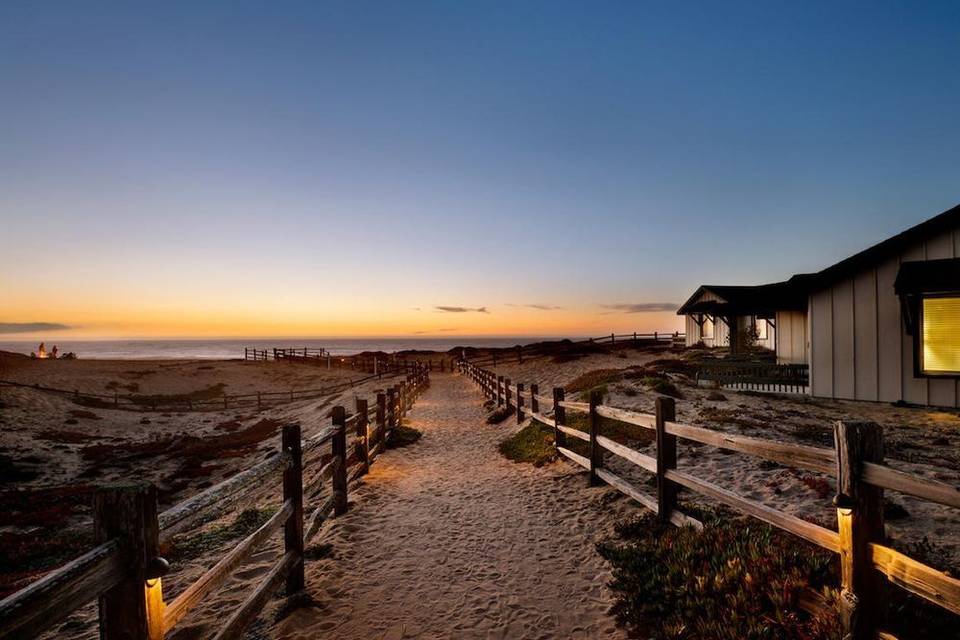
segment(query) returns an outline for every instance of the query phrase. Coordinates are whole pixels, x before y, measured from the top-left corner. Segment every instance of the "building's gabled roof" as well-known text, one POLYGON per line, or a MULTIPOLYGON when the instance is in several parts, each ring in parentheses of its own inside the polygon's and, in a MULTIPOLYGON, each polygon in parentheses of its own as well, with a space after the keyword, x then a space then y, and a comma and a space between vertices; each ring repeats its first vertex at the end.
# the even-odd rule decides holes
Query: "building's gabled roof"
MULTIPOLYGON (((839 280, 850 277, 863 270, 900 254, 924 240, 960 226, 960 204, 947 211, 816 273, 795 275, 785 282, 753 286, 702 285, 678 311, 678 315, 701 313, 716 315, 763 315, 777 311, 806 309, 809 294, 832 285, 839 280), (721 301, 700 301, 701 296, 706 292, 714 293, 721 301)), ((904 282, 922 279, 928 282, 939 282, 938 278, 954 283, 960 282, 960 259, 956 259, 956 266, 952 260, 927 261, 919 264, 941 263, 941 269, 951 269, 935 275, 937 267, 908 267, 904 282)))
POLYGON ((840 280, 850 277, 863 270, 900 254, 915 245, 929 238, 960 226, 960 204, 942 213, 905 231, 864 250, 813 275, 810 284, 811 291, 825 288, 840 280))
POLYGON ((768 315, 780 310, 795 310, 807 309, 807 290, 790 281, 777 283, 753 286, 702 285, 694 294, 677 312, 679 316, 693 313, 704 313, 712 315, 768 315), (716 296, 720 300, 701 300, 702 295, 708 292, 716 296))
POLYGON ((901 264, 894 284, 894 288, 897 295, 904 295, 938 293, 956 293, 960 280, 960 258, 905 262, 901 264))

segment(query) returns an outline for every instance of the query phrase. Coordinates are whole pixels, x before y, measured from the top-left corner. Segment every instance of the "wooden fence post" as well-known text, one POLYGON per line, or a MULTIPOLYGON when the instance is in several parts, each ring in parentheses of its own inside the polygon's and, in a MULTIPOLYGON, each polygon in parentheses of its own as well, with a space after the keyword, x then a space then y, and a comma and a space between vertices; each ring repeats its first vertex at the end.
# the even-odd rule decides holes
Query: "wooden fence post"
POLYGON ((516 404, 516 414, 517 424, 523 423, 524 418, 523 403, 523 399, 524 383, 518 382, 516 386, 517 387, 516 404))
POLYGON ((657 397, 656 402, 657 481, 658 517, 661 523, 668 524, 672 513, 676 507, 677 495, 677 486, 666 478, 667 470, 676 469, 676 459, 677 455, 676 436, 666 433, 665 424, 675 420, 675 400, 668 397, 657 397))
POLYGON ((382 392, 377 392, 376 425, 377 442, 381 446, 380 453, 381 455, 385 449, 386 419, 386 393, 382 392))
POLYGON ((834 435, 837 458, 837 495, 834 500, 837 511, 840 548, 841 580, 840 607, 844 638, 852 640, 875 639, 885 611, 885 579, 874 568, 869 543, 884 541, 883 489, 863 482, 861 478, 863 462, 883 463, 884 449, 882 428, 875 423, 838 421, 835 425, 834 435))
POLYGON ((496 387, 496 398, 498 407, 502 406, 503 403, 502 388, 504 378, 501 374, 501 376, 497 376, 496 387))
POLYGON ((539 409, 538 386, 535 382, 530 385, 530 408, 531 412, 539 414, 540 410, 539 409))
POLYGON ((356 398, 355 405, 357 415, 356 426, 356 433, 358 452, 363 469, 364 474, 369 473, 370 465, 370 443, 369 432, 368 403, 367 399, 356 398))
POLYGON ((347 492, 347 465, 346 442, 346 412, 344 406, 335 406, 332 412, 333 424, 337 427, 332 439, 332 451, 334 458, 333 476, 332 480, 334 504, 334 515, 343 515, 347 510, 348 497, 347 492))
POLYGON ((597 441, 599 429, 600 418, 597 412, 597 406, 601 403, 603 398, 601 392, 597 391, 591 391, 589 399, 589 414, 590 458, 589 486, 597 486, 602 484, 595 471, 603 467, 603 451, 597 441))
POLYGON ((286 580, 286 594, 291 595, 303 590, 305 582, 304 574, 303 539, 303 491, 302 468, 301 429, 300 424, 291 424, 283 426, 282 437, 282 447, 284 454, 290 456, 291 462, 283 472, 283 500, 292 502, 293 511, 284 526, 284 552, 297 554, 297 561, 291 568, 286 580))
POLYGON ((504 385, 505 405, 508 411, 512 408, 511 400, 511 382, 510 378, 504 378, 504 385))
POLYGON ((148 482, 103 487, 95 493, 93 503, 95 536, 99 544, 118 537, 125 556, 126 578, 99 597, 100 637, 105 640, 161 640, 163 636, 163 604, 161 579, 166 563, 159 555, 159 525, 157 517, 157 488, 148 482))
POLYGON ((555 434, 555 446, 562 447, 566 447, 566 435, 558 427, 566 424, 565 415, 565 408, 561 404, 565 398, 565 390, 561 387, 555 387, 553 391, 555 434))
POLYGON ((397 395, 398 385, 395 385, 387 390, 387 398, 388 402, 387 409, 387 429, 385 442, 391 441, 395 430, 398 424, 397 407, 397 395))

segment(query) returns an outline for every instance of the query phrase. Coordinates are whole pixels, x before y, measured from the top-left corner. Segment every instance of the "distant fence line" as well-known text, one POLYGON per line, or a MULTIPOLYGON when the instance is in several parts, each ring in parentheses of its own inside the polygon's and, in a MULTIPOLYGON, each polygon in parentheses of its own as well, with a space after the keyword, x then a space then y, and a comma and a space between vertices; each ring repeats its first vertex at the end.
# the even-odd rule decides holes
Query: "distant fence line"
POLYGON ((405 380, 377 394, 374 404, 365 399, 356 399, 352 416, 341 406, 333 407, 330 426, 304 441, 299 424, 284 425, 279 453, 159 514, 156 487, 146 483, 97 489, 93 500, 94 526, 99 545, 0 602, 0 640, 35 636, 89 602, 99 599, 99 635, 106 640, 160 640, 206 597, 215 592, 277 531, 283 529, 283 555, 235 611, 215 628, 215 640, 239 639, 282 583, 288 596, 304 590, 304 547, 331 518, 347 513, 349 485, 364 475, 383 452, 410 407, 429 384, 429 369, 421 365, 414 367, 405 380), (169 564, 160 555, 161 543, 198 519, 236 507, 251 489, 278 475, 282 476, 282 500, 280 508, 261 526, 234 547, 170 603, 164 603, 161 578, 169 572, 169 564), (348 427, 355 436, 348 449, 348 427), (307 465, 305 455, 313 453, 315 458, 307 465), (324 482, 330 479, 329 491, 324 492, 324 482), (320 451, 329 442, 329 452, 320 451))
MULTIPOLYGON (((5 380, 0 380, 0 388, 23 388, 61 396, 72 400, 80 405, 92 408, 137 410, 142 411, 177 411, 222 410, 234 408, 255 406, 259 408, 284 403, 323 398, 372 380, 388 379, 414 372, 418 366, 414 361, 387 364, 377 373, 316 389, 293 389, 286 391, 262 391, 239 394, 223 394, 212 398, 192 399, 186 394, 163 395, 149 394, 140 395, 102 394, 90 393, 5 380)), ((444 371, 453 367, 453 361, 442 361, 440 366, 444 371)))
MULTIPOLYGON (((515 362, 522 364, 525 359, 563 355, 564 352, 591 345, 630 346, 654 346, 658 345, 681 346, 685 344, 685 334, 680 332, 662 332, 642 333, 634 332, 627 334, 609 334, 577 340, 566 340, 546 341, 529 345, 519 345, 515 347, 489 348, 490 352, 480 357, 467 357, 470 362, 479 366, 496 366, 500 363, 515 362)), ((463 350, 474 355, 479 351, 484 351, 488 349, 466 348, 463 350)))
POLYGON ((560 454, 587 470, 591 487, 605 482, 654 512, 663 523, 701 527, 701 523, 678 510, 677 495, 680 487, 693 491, 838 554, 841 562, 841 615, 845 637, 857 640, 893 637, 877 628, 884 605, 883 592, 887 580, 954 613, 960 614, 960 580, 884 545, 883 490, 888 489, 960 509, 960 488, 898 471, 886 466, 883 456, 883 432, 879 424, 837 421, 834 429, 835 449, 742 436, 675 422, 675 400, 658 396, 655 414, 644 414, 603 405, 600 392, 592 392, 588 403, 567 401, 564 388, 554 388, 550 397, 540 394, 537 384, 512 383, 510 379, 470 362, 460 361, 457 368, 478 385, 483 395, 500 406, 515 410, 518 424, 528 417, 554 430, 554 445, 560 454), (783 465, 833 476, 837 483, 838 532, 798 518, 677 469, 678 438, 754 456, 783 465), (616 442, 598 433, 601 419, 627 423, 656 432, 656 455, 652 457, 616 442), (658 490, 654 498, 605 468, 604 453, 618 457, 656 476, 658 490), (567 409, 588 414, 589 432, 568 427, 566 419, 567 409), (568 436, 589 443, 588 457, 567 449, 568 436), (540 404, 552 405, 553 417, 548 417, 540 404))
POLYGON ((244 360, 257 362, 280 361, 318 366, 329 369, 344 368, 369 373, 379 373, 392 370, 408 368, 416 362, 422 362, 432 369, 437 367, 444 371, 453 366, 455 359, 443 354, 427 354, 409 357, 405 355, 386 354, 382 356, 364 354, 336 356, 325 349, 298 348, 294 349, 286 348, 259 349, 255 348, 244 348, 244 360))

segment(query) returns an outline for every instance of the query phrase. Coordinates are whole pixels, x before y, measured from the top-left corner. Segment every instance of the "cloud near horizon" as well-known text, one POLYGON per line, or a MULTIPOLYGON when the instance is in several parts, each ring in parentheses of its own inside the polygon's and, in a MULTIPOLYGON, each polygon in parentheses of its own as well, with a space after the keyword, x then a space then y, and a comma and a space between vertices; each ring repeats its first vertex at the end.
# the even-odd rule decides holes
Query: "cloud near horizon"
POLYGON ((420 330, 412 332, 415 335, 427 335, 437 333, 443 333, 457 331, 459 330, 459 327, 453 327, 449 328, 442 328, 431 330, 420 330))
POLYGON ((433 307, 438 311, 450 313, 467 313, 471 312, 482 313, 489 313, 486 307, 480 307, 474 308, 458 306, 438 306, 433 307))
POLYGON ((563 310, 564 308, 560 306, 551 305, 545 304, 531 303, 521 304, 510 303, 506 303, 506 306, 511 307, 516 307, 529 308, 533 309, 546 311, 563 310))
POLYGON ((613 304, 605 304, 600 306, 608 310, 608 313, 615 313, 615 312, 632 314, 637 313, 676 311, 680 306, 679 304, 670 302, 652 302, 650 303, 635 303, 613 304))
POLYGON ((10 334, 68 330, 73 328, 71 326, 59 323, 38 322, 22 323, 8 323, 0 322, 0 334, 10 334))

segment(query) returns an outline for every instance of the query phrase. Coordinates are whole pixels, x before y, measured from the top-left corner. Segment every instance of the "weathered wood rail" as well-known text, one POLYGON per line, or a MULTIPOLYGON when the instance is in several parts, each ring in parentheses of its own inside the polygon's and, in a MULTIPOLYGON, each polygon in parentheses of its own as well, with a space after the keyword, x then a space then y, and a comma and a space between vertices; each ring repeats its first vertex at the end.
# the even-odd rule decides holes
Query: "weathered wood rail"
POLYGON ((960 487, 917 477, 891 468, 883 462, 883 429, 872 423, 837 422, 834 427, 835 448, 831 449, 731 434, 675 422, 675 400, 667 397, 657 398, 655 414, 645 414, 602 405, 600 394, 593 392, 588 403, 565 400, 564 388, 555 388, 550 396, 542 395, 534 383, 525 398, 524 387, 471 362, 460 361, 457 368, 476 383, 484 395, 501 406, 516 407, 518 421, 528 417, 554 430, 557 452, 588 471, 591 485, 607 483, 653 511, 662 521, 680 525, 702 526, 676 507, 679 488, 690 490, 838 554, 841 567, 841 616, 846 637, 855 640, 893 637, 878 628, 885 603, 883 592, 889 582, 960 615, 960 579, 922 563, 886 546, 883 516, 883 491, 892 490, 960 509, 960 487), (838 530, 830 529, 764 505, 677 468, 677 440, 687 440, 758 457, 783 465, 833 476, 837 482, 836 509, 838 530), (624 422, 656 432, 656 456, 651 456, 617 443, 599 434, 600 418, 624 422), (649 495, 603 466, 605 453, 616 456, 656 476, 657 495, 649 495), (586 432, 567 426, 566 411, 587 412, 589 428, 586 432), (589 443, 589 458, 571 451, 567 446, 569 436, 589 443), (548 417, 541 405, 552 405, 553 417, 548 417), (529 414, 523 410, 528 398, 529 414))
POLYGON ((35 637, 84 605, 99 599, 100 637, 109 640, 161 640, 205 598, 216 592, 230 576, 277 532, 283 531, 283 552, 262 581, 215 631, 216 640, 238 639, 282 583, 288 595, 304 589, 304 544, 318 533, 325 522, 347 511, 349 488, 385 450, 391 436, 417 398, 429 385, 429 369, 419 365, 402 381, 377 394, 374 404, 359 398, 350 416, 342 405, 332 408, 331 425, 303 441, 299 424, 284 425, 279 453, 159 514, 156 488, 146 482, 102 488, 94 496, 94 525, 98 546, 0 602, 0 640, 35 637), (169 565, 160 555, 161 542, 202 518, 208 518, 236 505, 253 487, 264 487, 279 474, 283 480, 280 507, 263 525, 246 537, 170 602, 164 602, 162 586, 169 565), (348 448, 347 433, 355 435, 348 448))

